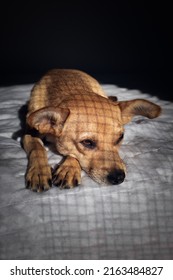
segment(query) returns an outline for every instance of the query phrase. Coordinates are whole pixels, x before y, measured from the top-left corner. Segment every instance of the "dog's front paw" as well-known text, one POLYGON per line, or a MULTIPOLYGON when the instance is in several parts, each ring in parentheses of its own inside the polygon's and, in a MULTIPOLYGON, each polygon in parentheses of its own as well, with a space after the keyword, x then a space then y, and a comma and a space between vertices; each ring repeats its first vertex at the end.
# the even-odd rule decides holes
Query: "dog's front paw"
POLYGON ((32 191, 39 192, 46 191, 50 189, 52 185, 52 178, 51 169, 49 165, 38 166, 36 165, 32 165, 28 167, 25 178, 26 182, 26 187, 32 190, 32 191))
POLYGON ((57 169, 54 170, 52 175, 53 177, 52 181, 54 185, 59 186, 62 188, 71 188, 75 187, 79 185, 81 181, 81 168, 78 162, 75 158, 69 157, 67 157, 65 161, 60 165, 59 165, 57 169))

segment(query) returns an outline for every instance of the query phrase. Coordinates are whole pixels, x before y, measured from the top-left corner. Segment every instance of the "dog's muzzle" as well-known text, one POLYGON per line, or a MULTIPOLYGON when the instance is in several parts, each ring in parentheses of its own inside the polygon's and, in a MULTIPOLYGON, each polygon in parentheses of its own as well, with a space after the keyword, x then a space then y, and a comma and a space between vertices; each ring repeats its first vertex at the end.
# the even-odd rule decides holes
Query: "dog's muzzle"
POLYGON ((110 172, 107 177, 108 183, 113 184, 111 185, 116 185, 120 184, 124 181, 125 177, 125 172, 122 170, 114 170, 110 172))

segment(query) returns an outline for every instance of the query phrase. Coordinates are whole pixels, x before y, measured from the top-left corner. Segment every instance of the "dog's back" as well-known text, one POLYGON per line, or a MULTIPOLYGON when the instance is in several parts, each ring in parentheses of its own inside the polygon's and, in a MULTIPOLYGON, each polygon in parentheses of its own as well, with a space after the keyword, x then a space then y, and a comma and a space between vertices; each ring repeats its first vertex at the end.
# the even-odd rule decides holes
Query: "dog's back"
POLYGON ((82 95, 83 94, 97 94, 103 96, 107 98, 103 90, 98 82, 94 78, 83 72, 78 70, 62 69, 55 69, 50 71, 34 86, 32 90, 31 97, 29 105, 29 113, 33 112, 44 107, 50 106, 59 106, 61 102, 65 99, 71 98, 72 95, 78 94, 82 95))

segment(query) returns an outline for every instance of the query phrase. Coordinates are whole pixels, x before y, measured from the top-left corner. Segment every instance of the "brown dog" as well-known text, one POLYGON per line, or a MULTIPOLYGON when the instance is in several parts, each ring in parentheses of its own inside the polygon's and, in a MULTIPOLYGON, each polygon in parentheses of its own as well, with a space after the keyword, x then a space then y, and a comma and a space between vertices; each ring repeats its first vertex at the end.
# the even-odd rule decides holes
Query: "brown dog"
POLYGON ((91 178, 100 183, 113 185, 123 183, 125 176, 125 166, 118 153, 118 150, 123 138, 124 132, 123 125, 127 123, 136 115, 142 115, 152 119, 160 115, 161 109, 158 105, 142 99, 118 102, 115 97, 108 98, 97 81, 87 74, 77 70, 51 70, 35 85, 32 91, 28 109, 27 122, 28 125, 27 132, 23 139, 23 145, 29 159, 26 175, 26 184, 28 188, 38 192, 49 189, 52 184, 71 188, 80 184, 81 178, 81 169, 84 169, 91 178), (40 136, 46 136, 54 143, 57 152, 64 156, 64 160, 52 174, 44 146, 40 136))

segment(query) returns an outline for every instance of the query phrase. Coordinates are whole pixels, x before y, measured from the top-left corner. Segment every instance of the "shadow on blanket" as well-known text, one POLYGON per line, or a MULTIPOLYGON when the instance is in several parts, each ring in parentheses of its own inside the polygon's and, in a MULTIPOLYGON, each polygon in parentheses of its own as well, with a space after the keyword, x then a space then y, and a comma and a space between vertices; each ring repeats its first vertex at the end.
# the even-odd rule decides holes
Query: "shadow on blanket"
POLYGON ((17 140, 18 138, 22 138, 24 136, 26 129, 26 116, 28 112, 28 102, 23 105, 21 107, 18 112, 18 117, 20 121, 20 126, 21 128, 12 134, 12 138, 13 140, 17 140))

